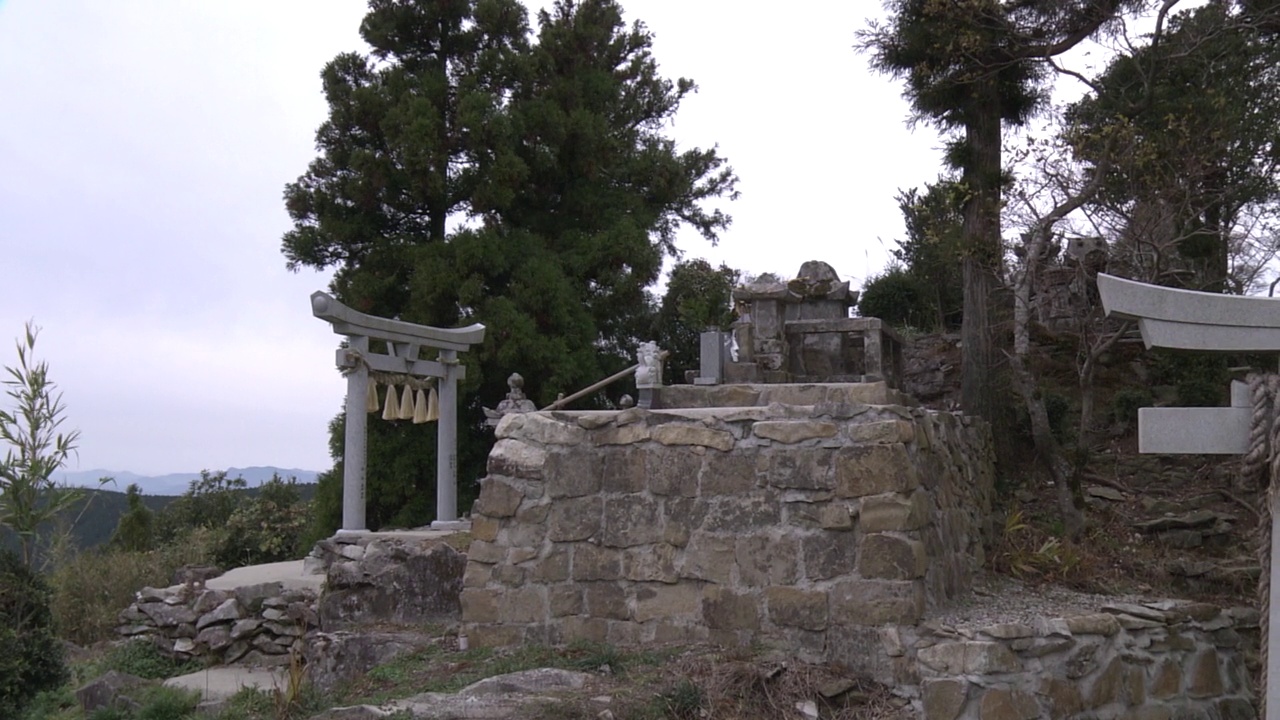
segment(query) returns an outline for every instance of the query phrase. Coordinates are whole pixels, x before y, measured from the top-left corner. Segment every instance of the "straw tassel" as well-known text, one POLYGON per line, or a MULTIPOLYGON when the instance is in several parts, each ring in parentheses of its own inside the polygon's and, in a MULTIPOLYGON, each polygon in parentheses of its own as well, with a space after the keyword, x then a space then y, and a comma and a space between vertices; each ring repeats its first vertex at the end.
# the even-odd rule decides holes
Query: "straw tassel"
POLYGON ((377 389, 378 385, 376 381, 370 378, 368 384, 366 410, 371 413, 379 411, 379 403, 377 389))
POLYGON ((431 422, 439 419, 439 404, 437 391, 435 387, 432 387, 429 392, 428 398, 426 422, 431 422))
POLYGON ((428 422, 428 403, 427 396, 424 390, 418 389, 415 396, 413 419, 413 424, 420 424, 428 422))
POLYGON ((411 420, 414 414, 413 405, 413 392, 411 387, 406 384, 403 389, 398 411, 397 415, 397 419, 402 420, 411 420))
POLYGON ((396 390, 394 385, 388 385, 386 395, 385 404, 382 415, 382 419, 387 420, 396 420, 398 413, 398 403, 396 399, 396 390))

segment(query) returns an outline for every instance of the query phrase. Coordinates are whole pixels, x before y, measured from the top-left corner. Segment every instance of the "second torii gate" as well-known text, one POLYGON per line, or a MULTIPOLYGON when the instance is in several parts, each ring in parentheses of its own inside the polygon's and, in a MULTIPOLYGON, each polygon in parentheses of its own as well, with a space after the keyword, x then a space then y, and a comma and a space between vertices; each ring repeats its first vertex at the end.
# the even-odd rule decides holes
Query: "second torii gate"
MULTIPOLYGON (((1209 352, 1280 352, 1280 299, 1232 296, 1159 287, 1099 273, 1098 285, 1103 308, 1108 315, 1137 320, 1146 348, 1154 347, 1209 352)), ((1238 381, 1232 381, 1230 408, 1139 408, 1139 452, 1162 454, 1220 454, 1243 455, 1250 451, 1252 416, 1249 387, 1238 381)), ((1274 502, 1268 504, 1271 526, 1269 596, 1267 636, 1263 641, 1267 649, 1266 688, 1258 688, 1265 698, 1266 720, 1280 720, 1280 587, 1276 582, 1280 552, 1280 510, 1274 502)))
POLYGON ((465 378, 465 368, 458 363, 457 354, 484 340, 485 328, 481 323, 457 329, 443 329, 372 316, 355 311, 322 291, 311 295, 312 314, 331 324, 335 333, 347 336, 348 346, 337 351, 337 365, 343 369, 348 381, 345 408, 343 503, 343 521, 340 533, 359 533, 367 530, 365 510, 367 405, 370 371, 438 378, 440 411, 437 444, 437 495, 435 528, 455 530, 458 524, 456 492, 457 476, 457 381, 465 378), (423 347, 438 350, 437 360, 419 360, 423 347), (387 354, 371 352, 370 340, 385 342, 387 354))

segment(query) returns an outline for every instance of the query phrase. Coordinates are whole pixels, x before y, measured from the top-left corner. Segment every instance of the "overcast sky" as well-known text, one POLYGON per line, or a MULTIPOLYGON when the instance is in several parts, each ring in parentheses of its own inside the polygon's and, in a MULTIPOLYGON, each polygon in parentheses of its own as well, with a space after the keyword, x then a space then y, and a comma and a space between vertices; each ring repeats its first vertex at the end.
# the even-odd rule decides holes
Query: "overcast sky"
MULTIPOLYGON (((344 385, 332 364, 337 337, 309 312, 308 295, 327 286, 327 274, 286 272, 279 239, 289 225, 281 193, 314 157, 314 132, 327 115, 318 77, 322 66, 339 52, 362 49, 357 28, 366 8, 362 0, 0 0, 0 364, 16 362, 12 344, 29 318, 44 328, 36 349, 64 394, 69 425, 82 431, 77 469, 129 470, 147 475, 253 465, 327 469, 327 423, 341 407, 344 385)), ((801 0, 779 7, 718 1, 622 0, 630 19, 643 19, 655 36, 655 55, 667 77, 691 77, 701 89, 683 105, 671 132, 684 147, 718 144, 741 178, 742 199, 725 207, 735 220, 716 248, 687 232, 679 242, 687 257, 705 257, 753 273, 793 274, 806 259, 825 259, 856 286, 880 268, 903 226, 893 198, 897 189, 921 184, 938 176, 940 142, 928 128, 906 129, 908 110, 897 83, 872 74, 853 48, 855 32, 880 3, 801 0)))

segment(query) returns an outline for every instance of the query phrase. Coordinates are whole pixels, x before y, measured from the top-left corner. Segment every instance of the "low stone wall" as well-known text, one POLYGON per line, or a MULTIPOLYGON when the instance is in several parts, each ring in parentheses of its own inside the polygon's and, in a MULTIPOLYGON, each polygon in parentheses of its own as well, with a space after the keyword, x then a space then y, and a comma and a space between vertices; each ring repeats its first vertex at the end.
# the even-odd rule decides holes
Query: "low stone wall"
POLYGON ((1166 602, 1104 605, 1100 613, 1022 623, 1004 623, 969 629, 927 623, 916 629, 886 629, 883 635, 890 653, 906 659, 919 677, 900 677, 897 692, 915 696, 914 703, 926 720, 1035 720, 1042 718, 1074 720, 1250 720, 1257 717, 1251 702, 1253 691, 1245 656, 1258 650, 1258 611, 1249 607, 1223 610, 1208 604, 1166 602))
POLYGON ((185 583, 164 589, 146 588, 138 592, 136 601, 121 613, 117 633, 123 637, 149 640, 168 655, 181 659, 200 657, 223 663, 239 662, 246 664, 269 665, 287 664, 291 650, 300 650, 303 636, 317 625, 316 594, 307 589, 285 589, 279 581, 221 591, 185 583))
POLYGON ((824 386, 818 404, 679 410, 531 413, 504 417, 473 516, 473 537, 461 600, 464 629, 476 645, 596 639, 622 645, 655 641, 709 641, 737 645, 763 640, 811 661, 835 661, 882 676, 890 662, 879 649, 878 625, 917 623, 928 607, 964 592, 982 557, 982 535, 990 510, 992 479, 989 435, 985 426, 955 415, 893 405, 864 405, 868 386, 824 386))

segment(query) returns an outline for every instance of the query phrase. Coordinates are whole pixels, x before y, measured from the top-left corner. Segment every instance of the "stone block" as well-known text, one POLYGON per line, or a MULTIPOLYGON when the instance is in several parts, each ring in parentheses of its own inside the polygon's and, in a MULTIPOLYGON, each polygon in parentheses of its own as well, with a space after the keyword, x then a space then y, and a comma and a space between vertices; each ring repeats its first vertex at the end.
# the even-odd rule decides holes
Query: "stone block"
POLYGON ((572 546, 571 576, 574 581, 613 581, 621 578, 621 555, 617 550, 604 548, 588 543, 577 543, 572 546))
POLYGON ((700 479, 700 494, 704 497, 720 495, 734 495, 752 491, 757 487, 761 454, 752 448, 739 448, 735 452, 722 455, 715 454, 707 456, 700 479))
POLYGON ((850 425, 847 430, 848 439, 854 443, 879 444, 912 442, 915 438, 915 427, 913 423, 903 420, 889 420, 885 421, 866 422, 850 425))
POLYGON ((623 548, 660 542, 662 536, 662 519, 659 501, 653 498, 641 495, 618 496, 604 499, 603 508, 603 524, 600 531, 601 543, 606 546, 623 548))
POLYGON ((674 618, 697 618, 702 609, 703 587, 697 583, 688 582, 676 585, 648 584, 636 586, 634 619, 638 622, 648 622, 654 620, 670 621, 674 618))
POLYGON ((529 479, 541 479, 543 475, 543 466, 547 458, 547 450, 513 439, 503 439, 496 442, 487 459, 487 470, 489 475, 498 475, 529 479))
POLYGON ((848 533, 829 531, 820 531, 800 537, 800 541, 804 563, 805 576, 811 580, 823 580, 850 574, 855 567, 858 547, 855 536, 848 533))
POLYGON ((835 455, 835 490, 839 497, 860 497, 895 492, 910 492, 920 486, 918 473, 903 443, 852 446, 840 449, 835 455))
POLYGON ((1206 648, 1196 653, 1190 663, 1186 678, 1186 695, 1192 698, 1206 698, 1220 696, 1223 692, 1223 683, 1220 670, 1218 652, 1212 648, 1206 648))
POLYGON ((1017 689, 989 688, 983 692, 979 707, 979 720, 1038 720, 1040 716, 1039 708, 1034 696, 1017 689))
POLYGON ((1053 720, 1061 720, 1075 716, 1083 710, 1083 699, 1078 685, 1056 677, 1046 677, 1041 680, 1037 693, 1045 699, 1049 717, 1053 720))
POLYGON ((622 573, 626 579, 637 582, 649 582, 676 583, 680 577, 676 567, 676 558, 679 550, 670 544, 659 543, 651 546, 628 549, 624 552, 622 560, 622 573))
POLYGON ((919 529, 928 523, 930 503, 928 493, 923 490, 918 490, 906 496, 897 493, 865 497, 862 501, 860 512, 860 526, 863 532, 870 533, 889 531, 910 531, 919 529))
POLYGON ((624 445, 632 445, 644 442, 650 439, 650 428, 644 423, 634 422, 636 423, 605 427, 592 431, 590 435, 592 443, 597 446, 624 445))
POLYGON ((1118 657, 1112 657, 1104 669, 1093 679, 1086 697, 1088 709, 1095 709, 1120 700, 1125 686, 1125 670, 1123 661, 1118 657))
POLYGON ((1073 616, 1065 618, 1068 628, 1073 635, 1095 635, 1112 636, 1120 631, 1120 623, 1114 615, 1102 613, 1096 614, 1073 616))
POLYGON ((727 431, 709 428, 702 424, 668 423, 651 428, 650 439, 663 445, 670 446, 693 446, 704 447, 724 452, 731 450, 735 443, 733 436, 727 431))
POLYGON ((585 607, 581 586, 571 583, 567 584, 557 585, 548 588, 548 603, 550 616, 555 618, 581 614, 585 607))
POLYGON ((575 449, 571 450, 554 452, 547 455, 545 466, 545 483, 547 496, 553 499, 581 497, 598 493, 601 486, 602 465, 600 455, 575 449))
POLYGON ((498 612, 495 592, 481 589, 465 588, 460 595, 461 609, 461 618, 463 622, 472 623, 492 623, 498 621, 498 612))
POLYGON ((775 487, 811 490, 833 490, 835 485, 831 459, 834 451, 823 448, 774 448, 768 454, 767 483, 775 487))
POLYGON ((837 502, 820 505, 817 514, 817 525, 823 529, 830 530, 851 530, 855 527, 854 520, 857 509, 843 503, 837 502))
POLYGON ((467 557, 470 562, 467 564, 474 563, 494 564, 505 560, 506 554, 506 548, 495 544, 491 542, 477 540, 473 540, 468 548, 467 557))
POLYGON ((625 620, 631 618, 625 591, 615 583, 607 582, 594 582, 586 584, 584 593, 587 615, 594 618, 625 620))
POLYGON ((766 535, 750 535, 738 537, 735 543, 735 558, 738 566, 740 582, 745 586, 760 587, 771 585, 793 585, 799 578, 799 546, 794 536, 789 534, 784 534, 776 538, 766 535))
POLYGON ((765 599, 769 618, 775 625, 800 628, 812 631, 821 631, 827 627, 828 613, 827 592, 802 590, 792 587, 774 586, 765 589, 765 599))
POLYGON ((951 675, 966 674, 990 674, 1011 673, 1020 671, 1022 666, 1016 655, 1002 643, 981 641, 956 641, 954 642, 942 642, 919 650, 917 656, 920 663, 937 672, 951 675))
POLYGON ((648 488, 653 494, 668 496, 693 497, 698 494, 698 480, 704 456, 691 448, 654 448, 645 454, 645 473, 648 480, 648 488))
POLYGON ((476 562, 468 562, 464 575, 463 586, 469 588, 477 588, 486 586, 492 578, 493 572, 493 566, 476 562))
POLYGON ((753 594, 735 592, 717 585, 709 585, 704 588, 701 607, 703 620, 711 630, 757 630, 759 626, 759 611, 757 598, 753 594))
POLYGON ((698 579, 724 584, 731 582, 735 556, 735 539, 731 536, 711 535, 699 532, 692 535, 685 551, 685 557, 681 577, 698 579))
POLYGON ((475 514, 499 518, 511 517, 515 514, 524 498, 524 494, 522 490, 510 483, 495 476, 490 476, 481 479, 481 491, 474 509, 475 514))
POLYGON ((564 542, 585 540, 595 535, 600 530, 602 510, 602 501, 598 495, 578 498, 566 498, 553 503, 548 516, 547 537, 554 542, 564 542))
POLYGON ((831 422, 811 420, 778 420, 755 422, 751 430, 755 436, 785 444, 792 444, 814 439, 833 438, 837 433, 837 426, 831 422))
POLYGON ((500 526, 499 520, 486 515, 477 515, 472 518, 471 534, 473 539, 488 542, 494 541, 497 537, 500 526))
POLYGON ((516 588, 509 588, 497 597, 498 620, 504 624, 533 624, 543 622, 549 616, 545 586, 530 585, 516 588))
POLYGON ((949 678, 947 679, 926 680, 922 685, 922 693, 921 697, 924 720, 955 720, 959 718, 965 704, 970 683, 962 679, 949 678))
POLYGON ((919 678, 895 677, 894 665, 885 654, 881 646, 878 632, 875 628, 849 625, 838 629, 830 627, 826 633, 827 641, 827 661, 844 667, 847 673, 860 677, 867 677, 886 685, 916 684, 919 678))
POLYGON ((688 542, 691 533, 700 526, 705 518, 707 505, 706 501, 699 498, 675 497, 670 497, 663 500, 664 518, 662 541, 678 547, 684 547, 688 542))
POLYGON ((923 616, 925 609, 925 595, 922 583, 906 581, 861 580, 847 580, 836 583, 830 590, 829 599, 830 620, 833 624, 874 626, 888 624, 913 625, 923 616))
POLYGON ((858 554, 858 571, 865 578, 873 578, 893 580, 903 580, 923 577, 927 568, 927 556, 922 542, 886 534, 873 534, 862 537, 858 554))
POLYGON ((716 532, 744 533, 777 526, 781 520, 779 504, 776 497, 770 493, 759 493, 743 497, 720 497, 709 500, 702 526, 704 530, 716 532))
POLYGON ((512 438, 535 442, 545 445, 580 445, 586 437, 586 431, 576 424, 559 420, 544 412, 531 412, 510 414, 504 416, 495 429, 495 436, 499 439, 512 438))
POLYGON ((552 583, 561 582, 569 578, 570 562, 570 556, 568 550, 563 546, 556 545, 545 557, 533 559, 528 570, 528 576, 530 580, 540 583, 552 583))
MULTIPOLYGON (((524 640, 524 633, 522 628, 513 626, 495 625, 474 625, 466 629, 470 644, 475 647, 508 647, 522 644, 524 640)), ((509 415, 505 417, 513 417, 509 415)))
POLYGON ((600 457, 601 491, 608 493, 635 493, 644 491, 646 484, 644 453, 636 448, 606 448, 599 451, 600 457))
POLYGON ((564 642, 583 641, 602 643, 607 640, 608 628, 608 621, 602 618, 588 617, 565 617, 561 625, 564 642))

